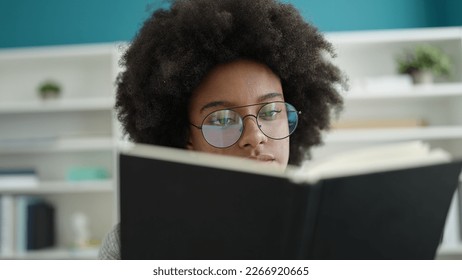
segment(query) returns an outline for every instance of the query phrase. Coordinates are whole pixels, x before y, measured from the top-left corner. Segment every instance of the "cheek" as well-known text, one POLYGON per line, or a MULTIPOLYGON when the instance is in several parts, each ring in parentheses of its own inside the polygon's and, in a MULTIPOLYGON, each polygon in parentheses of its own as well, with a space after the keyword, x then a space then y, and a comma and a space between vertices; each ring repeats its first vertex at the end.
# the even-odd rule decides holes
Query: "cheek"
POLYGON ((281 140, 274 140, 272 141, 272 145, 274 148, 274 153, 277 154, 278 161, 281 165, 286 166, 288 163, 290 151, 290 139, 289 137, 281 140))
POLYGON ((200 130, 196 130, 198 131, 191 131, 190 138, 189 140, 190 144, 189 148, 192 150, 198 151, 209 152, 213 152, 213 147, 206 142, 200 130))

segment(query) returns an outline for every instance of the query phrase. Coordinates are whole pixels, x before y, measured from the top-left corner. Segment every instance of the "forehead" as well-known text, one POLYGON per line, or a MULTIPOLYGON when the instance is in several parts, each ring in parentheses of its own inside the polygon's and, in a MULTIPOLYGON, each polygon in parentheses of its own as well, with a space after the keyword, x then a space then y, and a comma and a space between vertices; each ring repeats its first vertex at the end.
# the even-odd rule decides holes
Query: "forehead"
POLYGON ((218 101, 230 103, 230 105, 240 105, 257 102, 260 97, 272 93, 278 93, 282 94, 282 86, 279 78, 270 68, 263 64, 248 60, 240 60, 217 66, 208 73, 193 93, 191 101, 191 105, 201 105, 199 103, 218 101))

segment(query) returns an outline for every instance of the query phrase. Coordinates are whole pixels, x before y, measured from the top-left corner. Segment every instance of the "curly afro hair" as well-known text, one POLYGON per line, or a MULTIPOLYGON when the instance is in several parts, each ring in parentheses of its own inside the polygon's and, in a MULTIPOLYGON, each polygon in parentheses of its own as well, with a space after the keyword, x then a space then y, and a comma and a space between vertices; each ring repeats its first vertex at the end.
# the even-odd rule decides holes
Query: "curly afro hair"
POLYGON ((332 46, 315 27, 305 22, 297 10, 291 5, 272 0, 179 0, 172 3, 169 9, 159 9, 148 18, 121 59, 121 65, 126 68, 117 78, 116 112, 125 132, 133 142, 181 148, 186 148, 189 130, 187 109, 191 94, 208 72, 217 65, 240 59, 250 59, 266 65, 281 79, 285 100, 302 112, 297 130, 290 138, 290 149, 289 164, 299 165, 303 159, 310 158, 310 147, 321 143, 321 132, 329 128, 332 113, 341 111, 343 102, 338 90, 338 85, 345 85, 341 71, 331 63, 326 55, 335 56, 332 46))

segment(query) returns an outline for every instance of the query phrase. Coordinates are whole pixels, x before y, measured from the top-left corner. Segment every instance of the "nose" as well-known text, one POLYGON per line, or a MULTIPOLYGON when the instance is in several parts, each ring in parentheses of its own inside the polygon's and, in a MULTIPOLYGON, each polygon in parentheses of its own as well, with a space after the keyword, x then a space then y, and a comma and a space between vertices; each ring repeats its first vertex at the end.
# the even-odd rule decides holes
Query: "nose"
POLYGON ((243 116, 243 131, 238 143, 241 148, 249 147, 256 147, 260 144, 266 143, 268 139, 262 132, 259 127, 256 120, 256 116, 251 115, 243 116))

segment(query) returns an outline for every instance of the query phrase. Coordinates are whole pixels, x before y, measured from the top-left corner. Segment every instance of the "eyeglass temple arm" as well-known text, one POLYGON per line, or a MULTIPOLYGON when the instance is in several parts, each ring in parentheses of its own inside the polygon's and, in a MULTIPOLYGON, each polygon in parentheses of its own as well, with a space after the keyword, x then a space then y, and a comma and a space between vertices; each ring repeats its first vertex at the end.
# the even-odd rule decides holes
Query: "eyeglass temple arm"
POLYGON ((196 128, 201 130, 203 128, 192 123, 188 123, 191 125, 196 128))

